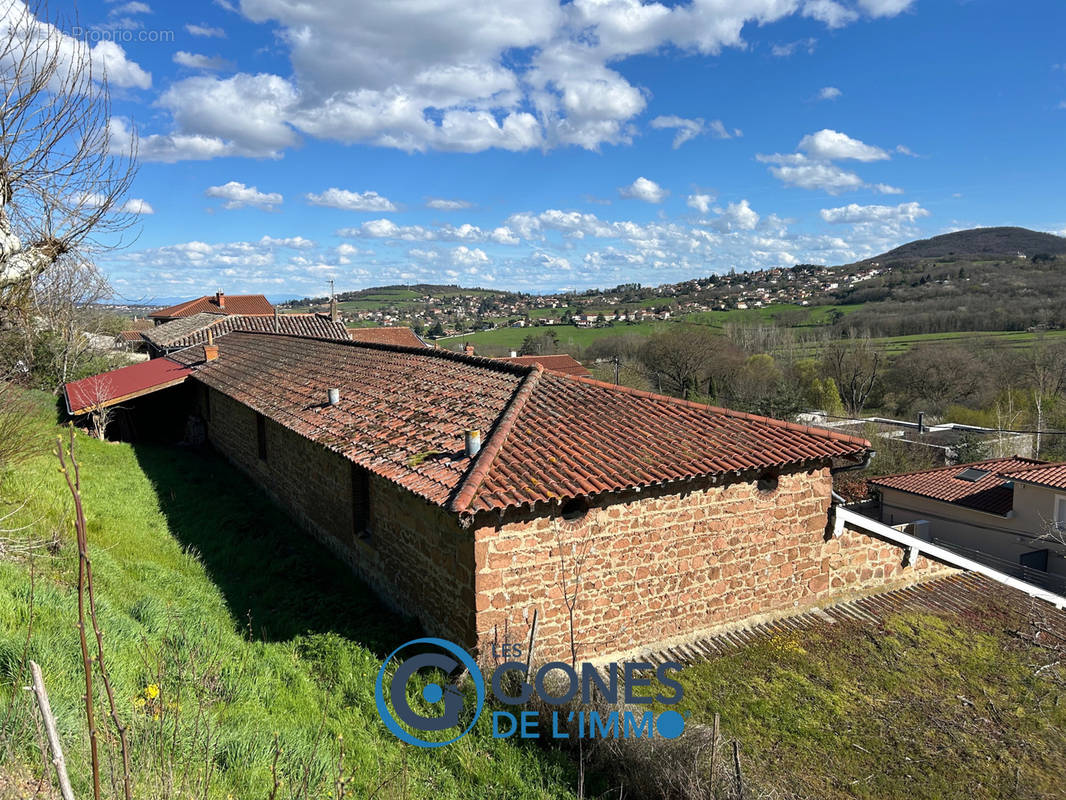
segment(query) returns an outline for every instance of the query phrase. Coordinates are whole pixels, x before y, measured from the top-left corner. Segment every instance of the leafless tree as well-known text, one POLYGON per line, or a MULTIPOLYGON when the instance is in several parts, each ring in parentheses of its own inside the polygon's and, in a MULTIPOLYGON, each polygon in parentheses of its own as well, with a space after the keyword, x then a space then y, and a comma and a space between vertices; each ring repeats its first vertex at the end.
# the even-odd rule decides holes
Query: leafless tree
POLYGON ((833 378, 837 385, 841 399, 850 415, 860 415, 865 407, 884 368, 884 357, 871 342, 868 335, 852 331, 847 338, 829 343, 823 353, 823 367, 827 377, 833 378))
POLYGON ((45 7, 9 3, 0 22, 0 323, 24 315, 33 280, 63 257, 76 254, 84 259, 101 250, 117 246, 136 217, 126 197, 135 173, 135 140, 131 139, 127 152, 116 152, 109 129, 110 99, 107 77, 95 64, 89 45, 63 33, 59 27, 37 17, 45 7))
POLYGON ((88 408, 94 436, 101 440, 105 440, 107 428, 114 415, 117 407, 109 403, 113 394, 111 381, 104 374, 92 379, 90 400, 91 404, 88 408))
POLYGON ((79 365, 112 349, 114 333, 110 324, 115 317, 95 310, 96 304, 110 296, 112 287, 92 262, 72 253, 61 257, 33 281, 30 306, 34 325, 52 336, 52 345, 46 352, 53 362, 49 366, 49 374, 56 376, 59 383, 66 383, 79 365))
POLYGON ((1041 446, 1041 435, 1045 422, 1045 407, 1061 395, 1066 385, 1066 347, 1061 342, 1049 343, 1041 335, 1033 344, 1027 354, 1025 365, 1025 375, 1032 394, 1035 413, 1035 429, 1034 456, 1039 458, 1041 446))

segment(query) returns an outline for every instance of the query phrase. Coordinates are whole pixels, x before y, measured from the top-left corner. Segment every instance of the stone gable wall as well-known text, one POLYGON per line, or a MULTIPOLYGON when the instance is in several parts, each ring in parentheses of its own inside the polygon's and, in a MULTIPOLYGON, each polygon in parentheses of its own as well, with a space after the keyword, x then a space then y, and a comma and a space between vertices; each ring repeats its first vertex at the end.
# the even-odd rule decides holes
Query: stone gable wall
POLYGON ((536 659, 570 659, 570 623, 566 600, 576 598, 573 629, 579 659, 626 655, 692 639, 731 626, 789 615, 810 608, 952 572, 947 566, 919 557, 914 566, 903 567, 904 551, 899 546, 853 531, 825 541, 832 478, 827 469, 781 475, 776 491, 761 493, 753 481, 710 487, 677 494, 631 494, 618 502, 591 508, 581 521, 570 522, 540 518, 515 519, 475 529, 477 632, 482 651, 489 653, 493 643, 526 641, 533 610, 538 609, 536 659))

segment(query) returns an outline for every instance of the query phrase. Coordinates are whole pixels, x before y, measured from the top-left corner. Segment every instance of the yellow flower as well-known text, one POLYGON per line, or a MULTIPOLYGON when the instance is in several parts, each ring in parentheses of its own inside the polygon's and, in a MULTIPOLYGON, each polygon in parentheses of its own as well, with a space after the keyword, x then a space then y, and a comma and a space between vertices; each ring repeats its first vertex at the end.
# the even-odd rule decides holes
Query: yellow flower
POLYGON ((160 691, 158 684, 150 684, 145 688, 144 693, 147 699, 152 700, 156 699, 159 695, 160 691))

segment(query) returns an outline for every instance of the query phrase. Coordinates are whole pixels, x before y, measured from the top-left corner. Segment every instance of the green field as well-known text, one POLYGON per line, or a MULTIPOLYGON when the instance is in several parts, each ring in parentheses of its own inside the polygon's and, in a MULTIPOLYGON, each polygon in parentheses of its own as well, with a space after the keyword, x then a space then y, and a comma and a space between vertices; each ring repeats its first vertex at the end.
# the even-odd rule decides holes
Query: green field
POLYGON ((493 330, 453 336, 438 340, 440 346, 450 349, 459 349, 468 342, 476 346, 483 345, 499 349, 519 349, 527 336, 538 335, 551 331, 557 335, 560 349, 566 351, 586 347, 593 342, 604 337, 628 334, 646 336, 668 329, 670 323, 657 321, 633 324, 618 323, 612 326, 600 328, 580 328, 570 325, 528 327, 524 328, 500 328, 493 330))

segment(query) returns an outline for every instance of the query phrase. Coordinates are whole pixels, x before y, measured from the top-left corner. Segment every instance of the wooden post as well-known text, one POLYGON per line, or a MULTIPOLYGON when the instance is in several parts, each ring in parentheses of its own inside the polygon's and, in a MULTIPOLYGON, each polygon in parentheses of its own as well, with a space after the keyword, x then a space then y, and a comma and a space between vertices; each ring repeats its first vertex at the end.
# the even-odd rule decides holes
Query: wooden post
POLYGON ((29 664, 31 669, 33 683, 30 688, 36 696, 38 707, 43 718, 48 741, 52 756, 52 762, 56 770, 63 800, 74 800, 74 796, 67 772, 64 756, 56 727, 56 722, 50 704, 41 670, 38 664, 31 660, 29 664))
POLYGON ((532 666, 533 651, 537 627, 539 608, 535 608, 531 625, 526 658, 526 680, 528 683, 532 666))
POLYGON ((742 774, 740 756, 739 744, 737 740, 733 741, 733 755, 737 793, 739 800, 743 800, 744 792, 743 778, 742 774))
POLYGON ((719 739, 720 723, 720 717, 719 713, 715 713, 713 722, 710 766, 710 782, 712 794, 714 791, 716 774, 717 770, 717 761, 718 755, 717 751, 719 739))

